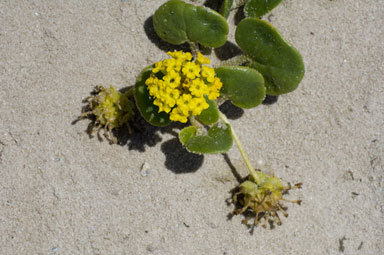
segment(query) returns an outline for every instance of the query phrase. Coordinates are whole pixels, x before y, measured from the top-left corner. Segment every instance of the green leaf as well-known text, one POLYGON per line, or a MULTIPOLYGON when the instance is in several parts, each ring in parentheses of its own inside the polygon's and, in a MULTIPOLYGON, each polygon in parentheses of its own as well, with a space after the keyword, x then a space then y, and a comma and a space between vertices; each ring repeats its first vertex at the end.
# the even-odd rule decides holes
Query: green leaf
POLYGON ((185 145, 191 139, 196 136, 197 128, 194 126, 190 126, 185 128, 184 128, 180 131, 179 135, 179 139, 182 144, 185 145))
POLYGON ((168 42, 177 45, 189 41, 202 44, 207 47, 220 47, 227 41, 228 25, 224 17, 209 8, 202 6, 193 6, 195 5, 185 3, 179 0, 170 0, 161 6, 155 13, 153 19, 155 30, 159 37, 168 42))
POLYGON ((233 2, 233 0, 224 0, 220 9, 219 12, 223 17, 228 18, 228 17, 230 13, 233 2))
POLYGON ((148 79, 151 73, 153 66, 149 66, 142 71, 138 77, 135 86, 134 96, 136 103, 138 109, 140 113, 145 120, 151 124, 155 126, 167 126, 171 121, 168 114, 164 112, 158 113, 159 108, 153 104, 153 99, 150 95, 148 91, 147 87, 145 83, 146 79, 148 79))
POLYGON ((246 18, 238 24, 235 36, 236 41, 245 54, 253 60, 249 65, 259 71, 264 76, 266 91, 267 95, 278 95, 290 92, 297 88, 304 75, 304 64, 300 53, 292 45, 287 42, 277 30, 277 29, 265 21, 254 18, 246 18))
POLYGON ((184 19, 184 11, 186 4, 182 2, 177 0, 172 0, 174 1, 169 1, 162 5, 154 14, 153 19, 154 28, 158 36, 169 43, 177 45, 186 42, 188 38, 186 31, 186 25, 184 19))
POLYGON ((209 8, 201 6, 187 5, 184 12, 185 16, 185 20, 187 27, 187 32, 189 40, 193 42, 197 42, 205 46, 210 47, 219 47, 226 43, 228 31, 228 25, 225 19, 220 14, 209 8))
POLYGON ((207 135, 197 135, 197 128, 193 126, 188 127, 181 130, 179 134, 179 138, 182 144, 186 147, 188 151, 199 154, 204 153, 223 153, 228 151, 232 147, 233 143, 231 130, 230 125, 226 124, 223 128, 219 127, 217 124, 210 128, 207 135))
POLYGON ((269 12, 277 6, 283 1, 281 0, 250 0, 245 4, 244 9, 244 13, 246 17, 253 17, 257 18, 262 16, 269 12))
POLYGON ((208 104, 209 104, 209 108, 206 109, 201 112, 200 115, 196 116, 196 118, 204 124, 206 125, 210 125, 215 123, 218 121, 219 117, 219 112, 217 104, 215 100, 209 100, 205 95, 205 98, 208 104))
POLYGON ((266 91, 264 85, 264 80, 262 75, 257 71, 251 68, 238 66, 230 66, 228 67, 221 67, 214 69, 217 75, 223 83, 223 86, 220 93, 226 95, 231 100, 233 104, 239 107, 246 108, 250 108, 255 107, 261 103, 264 100, 266 91))

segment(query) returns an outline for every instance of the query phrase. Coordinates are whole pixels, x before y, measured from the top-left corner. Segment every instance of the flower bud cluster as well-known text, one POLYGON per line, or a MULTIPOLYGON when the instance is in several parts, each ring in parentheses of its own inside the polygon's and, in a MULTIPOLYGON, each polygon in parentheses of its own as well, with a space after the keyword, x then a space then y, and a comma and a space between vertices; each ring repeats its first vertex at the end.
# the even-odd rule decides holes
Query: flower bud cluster
POLYGON ((156 63, 149 78, 145 82, 148 88, 149 93, 154 99, 154 105, 158 106, 160 112, 164 112, 169 113, 171 121, 178 121, 184 123, 188 121, 188 117, 192 115, 200 115, 201 112, 209 107, 206 98, 214 100, 220 96, 219 92, 223 84, 217 76, 216 78, 214 69, 206 65, 210 63, 209 59, 205 57, 199 52, 196 60, 192 60, 192 53, 179 51, 177 52, 168 52, 167 54, 172 57, 156 63))

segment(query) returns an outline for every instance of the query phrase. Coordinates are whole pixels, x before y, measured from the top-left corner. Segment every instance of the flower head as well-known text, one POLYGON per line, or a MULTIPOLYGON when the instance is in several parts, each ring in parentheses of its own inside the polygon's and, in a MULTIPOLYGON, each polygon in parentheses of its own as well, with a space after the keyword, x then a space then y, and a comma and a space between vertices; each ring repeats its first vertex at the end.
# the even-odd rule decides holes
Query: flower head
POLYGON ((214 100, 220 96, 219 92, 222 86, 220 79, 216 77, 214 69, 205 65, 210 63, 209 59, 205 57, 199 52, 195 61, 190 52, 185 53, 180 51, 166 53, 172 57, 156 63, 149 78, 145 82, 148 88, 149 93, 154 99, 154 105, 158 106, 159 112, 163 111, 170 114, 171 121, 187 122, 190 115, 200 115, 202 111, 210 107, 205 98, 214 100))
POLYGON ((112 86, 109 88, 105 88, 101 86, 97 86, 94 91, 94 95, 89 97, 85 100, 88 104, 86 108, 89 111, 83 112, 78 119, 85 118, 90 115, 95 115, 95 122, 90 127, 92 128, 89 130, 92 134, 93 127, 96 127, 98 131, 102 128, 104 128, 104 134, 107 139, 112 143, 116 143, 116 139, 112 133, 112 129, 122 127, 120 126, 127 125, 130 129, 128 122, 134 115, 133 107, 135 107, 129 98, 128 92, 124 93, 124 94, 118 91, 112 86))
MULTIPOLYGON (((291 201, 283 198, 283 194, 289 190, 296 188, 301 188, 301 183, 296 184, 292 187, 289 183, 288 186, 284 186, 279 178, 264 173, 260 171, 256 172, 257 181, 250 176, 247 180, 240 185, 237 193, 234 194, 233 199, 233 203, 240 205, 240 209, 234 211, 234 214, 240 214, 248 212, 255 217, 253 226, 256 226, 263 217, 265 220, 263 226, 265 228, 270 220, 275 220, 279 226, 282 224, 278 214, 279 210, 286 218, 288 215, 283 207, 282 201, 290 202, 300 204, 301 200, 295 200, 291 201)), ((253 217, 249 217, 243 220, 243 223, 246 224, 253 217)))

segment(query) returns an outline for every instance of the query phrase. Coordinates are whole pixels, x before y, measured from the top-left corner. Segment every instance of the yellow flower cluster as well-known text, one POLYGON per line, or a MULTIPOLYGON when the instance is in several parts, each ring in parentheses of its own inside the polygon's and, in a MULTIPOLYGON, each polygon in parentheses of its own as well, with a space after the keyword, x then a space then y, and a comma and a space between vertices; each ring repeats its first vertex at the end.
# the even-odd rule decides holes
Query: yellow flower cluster
POLYGON ((187 122, 189 116, 194 115, 200 115, 201 112, 209 107, 206 98, 213 100, 219 97, 219 92, 223 84, 218 77, 215 77, 214 69, 205 65, 210 63, 209 59, 205 57, 199 52, 196 60, 192 60, 192 53, 179 51, 177 52, 168 52, 167 54, 172 57, 156 63, 149 78, 145 82, 148 88, 150 95, 155 98, 154 104, 159 107, 159 112, 163 112, 170 113, 170 119, 173 121, 178 121, 183 123, 187 122))

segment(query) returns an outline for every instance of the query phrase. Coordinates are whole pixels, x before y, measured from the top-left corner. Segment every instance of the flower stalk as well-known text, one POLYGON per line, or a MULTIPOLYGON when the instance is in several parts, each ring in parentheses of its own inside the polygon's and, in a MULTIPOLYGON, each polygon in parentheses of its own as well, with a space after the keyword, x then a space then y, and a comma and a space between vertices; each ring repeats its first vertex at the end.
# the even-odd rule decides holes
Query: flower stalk
MULTIPOLYGON (((237 192, 233 195, 232 200, 235 205, 241 207, 235 210, 234 209, 234 214, 242 214, 246 212, 252 213, 251 216, 247 216, 241 223, 248 225, 248 221, 252 218, 254 218, 254 222, 251 226, 255 226, 261 221, 259 220, 264 219, 263 227, 266 228, 268 223, 275 222, 279 225, 281 225, 281 220, 278 214, 280 211, 286 218, 288 214, 285 210, 282 201, 301 204, 301 200, 286 200, 283 196, 286 192, 292 189, 301 188, 301 183, 296 184, 292 187, 289 183, 288 186, 284 186, 279 178, 272 175, 268 175, 261 171, 256 171, 253 167, 234 129, 231 128, 232 137, 236 144, 249 171, 250 175, 247 180, 240 184, 237 192)), ((226 124, 230 125, 229 121, 223 113, 219 112, 220 119, 226 124)))
MULTIPOLYGON (((250 174, 257 184, 260 180, 259 181, 259 176, 257 175, 255 170, 252 165, 245 151, 243 146, 236 133, 232 126, 231 125, 232 136, 237 146, 246 165, 248 169, 250 174)), ((226 116, 221 112, 219 112, 219 116, 221 120, 225 123, 230 125, 230 123, 226 116)))

